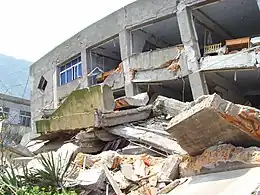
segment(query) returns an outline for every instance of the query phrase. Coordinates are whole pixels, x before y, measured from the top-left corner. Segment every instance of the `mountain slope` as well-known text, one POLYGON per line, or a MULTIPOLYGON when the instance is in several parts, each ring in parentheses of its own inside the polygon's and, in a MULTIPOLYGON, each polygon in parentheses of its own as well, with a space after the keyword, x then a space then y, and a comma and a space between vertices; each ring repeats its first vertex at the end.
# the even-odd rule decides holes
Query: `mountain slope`
POLYGON ((24 98, 28 99, 30 98, 30 94, 29 83, 27 83, 27 81, 29 74, 29 67, 31 63, 31 62, 24 60, 19 59, 1 54, 0 55, 0 93, 4 93, 5 94, 24 98))

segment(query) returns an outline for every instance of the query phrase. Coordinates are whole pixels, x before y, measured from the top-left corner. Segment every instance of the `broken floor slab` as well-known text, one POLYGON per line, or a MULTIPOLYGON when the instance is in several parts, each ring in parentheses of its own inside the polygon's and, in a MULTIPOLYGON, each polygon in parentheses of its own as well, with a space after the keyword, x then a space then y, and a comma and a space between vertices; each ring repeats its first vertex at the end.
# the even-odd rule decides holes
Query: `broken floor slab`
POLYGON ((177 140, 178 144, 192 156, 200 154, 209 147, 221 143, 230 143, 236 146, 241 146, 246 147, 254 145, 256 146, 260 146, 260 111, 257 109, 232 103, 223 99, 218 94, 212 94, 204 97, 193 106, 182 112, 171 120, 168 126, 167 130, 171 135, 171 136, 177 140))
POLYGON ((228 171, 224 172, 214 173, 189 177, 187 181, 181 185, 180 185, 167 194, 170 195, 210 195, 227 195, 234 194, 238 195, 253 194, 259 185, 259 181, 260 167, 255 167, 257 168, 241 169, 232 171, 228 171))
POLYGON ((254 147, 246 148, 240 147, 236 147, 230 144, 224 144, 222 145, 212 146, 206 150, 200 155, 194 157, 190 157, 180 163, 179 167, 181 176, 184 177, 192 176, 196 175, 216 172, 220 172, 238 169, 249 168, 260 166, 260 148, 254 147))
POLYGON ((147 92, 143 93, 142 93, 135 96, 129 97, 124 96, 124 97, 117 98, 115 101, 115 110, 121 109, 122 108, 135 107, 146 106, 148 104, 149 100, 149 96, 147 92))
POLYGON ((172 154, 176 153, 179 154, 185 154, 186 152, 178 145, 176 141, 173 140, 163 136, 155 134, 155 133, 144 131, 146 130, 137 129, 132 127, 124 126, 118 126, 107 129, 107 131, 113 134, 132 140, 147 144, 159 150, 172 154))
POLYGON ((109 113, 104 113, 96 112, 95 117, 95 127, 99 127, 97 128, 104 127, 109 127, 122 124, 127 123, 133 122, 146 119, 150 116, 152 108, 151 104, 147 106, 145 106, 137 108, 119 111, 117 111, 109 113))
POLYGON ((103 113, 112 112, 114 109, 114 100, 113 93, 110 87, 106 85, 97 85, 91 87, 79 90, 73 91, 67 98, 59 107, 58 109, 54 111, 48 119, 36 121, 36 127, 38 133, 42 133, 53 132, 63 130, 67 130, 82 129, 94 126, 95 122, 95 115, 96 109, 103 113))
POLYGON ((173 117, 179 114, 188 104, 171 98, 169 98, 162 96, 158 96, 153 105, 153 113, 157 115, 165 114, 166 115, 171 115, 173 117))

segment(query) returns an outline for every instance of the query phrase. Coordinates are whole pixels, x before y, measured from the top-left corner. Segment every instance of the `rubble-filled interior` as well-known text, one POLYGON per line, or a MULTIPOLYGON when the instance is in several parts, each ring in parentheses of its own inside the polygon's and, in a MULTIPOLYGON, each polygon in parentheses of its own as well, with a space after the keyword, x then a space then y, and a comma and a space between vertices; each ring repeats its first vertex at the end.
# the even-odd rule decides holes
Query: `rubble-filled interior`
POLYGON ((116 69, 121 62, 121 58, 119 42, 119 38, 115 37, 114 39, 107 42, 92 49, 91 50, 90 54, 91 68, 88 75, 91 81, 92 85, 100 83, 103 83, 106 78, 116 69))
POLYGON ((134 43, 137 42, 139 43, 137 45, 133 45, 133 53, 136 54, 145 52, 157 49, 160 49, 172 46, 178 45, 182 43, 181 40, 176 16, 175 16, 170 17, 170 18, 150 24, 150 25, 132 31, 132 38, 134 43))

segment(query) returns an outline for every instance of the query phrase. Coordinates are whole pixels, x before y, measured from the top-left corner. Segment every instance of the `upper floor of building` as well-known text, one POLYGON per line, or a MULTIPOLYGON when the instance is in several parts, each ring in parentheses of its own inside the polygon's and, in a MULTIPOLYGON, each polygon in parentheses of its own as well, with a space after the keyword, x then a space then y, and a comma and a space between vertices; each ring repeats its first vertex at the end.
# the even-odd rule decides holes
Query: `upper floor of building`
POLYGON ((231 69, 236 66, 244 68, 247 61, 251 61, 254 67, 259 55, 253 55, 251 43, 252 38, 260 36, 260 26, 256 24, 260 23, 259 0, 151 0, 138 0, 87 27, 55 48, 36 62, 30 68, 32 112, 36 113, 41 109, 57 107, 59 101, 73 90, 99 83, 105 82, 113 88, 116 95, 120 96, 124 94, 128 85, 136 84, 140 85, 145 84, 142 90, 148 90, 147 82, 154 91, 159 90, 155 82, 161 82, 164 89, 170 88, 181 92, 186 76, 201 69, 212 71, 218 69, 231 69), (233 40, 238 38, 243 38, 240 46, 249 50, 241 57, 245 62, 237 61, 239 65, 232 63, 232 59, 237 57, 236 50, 242 51, 238 44, 238 48, 226 48, 227 40, 233 40), (167 82, 179 78, 184 78, 180 81, 173 83, 167 82))

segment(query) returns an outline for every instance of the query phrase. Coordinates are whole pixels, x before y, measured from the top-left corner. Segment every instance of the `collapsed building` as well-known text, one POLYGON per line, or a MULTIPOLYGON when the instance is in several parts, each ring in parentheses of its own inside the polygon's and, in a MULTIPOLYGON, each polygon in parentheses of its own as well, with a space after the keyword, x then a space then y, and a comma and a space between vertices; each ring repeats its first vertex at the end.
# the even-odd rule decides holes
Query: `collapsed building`
MULTIPOLYGON (((86 154, 98 154, 103 151, 112 150, 129 155, 139 155, 146 153, 167 157, 173 155, 174 161, 170 159, 173 172, 178 174, 170 178, 171 189, 164 189, 168 186, 159 187, 160 172, 157 182, 151 181, 147 174, 136 174, 144 177, 133 182, 149 179, 149 189, 155 188, 156 193, 144 193, 148 194, 157 194, 169 192, 181 183, 179 176, 186 177, 203 174, 258 166, 259 129, 260 125, 259 97, 260 27, 256 24, 260 21, 259 0, 184 0, 160 1, 139 0, 106 17, 84 29, 49 52, 30 67, 32 125, 33 131, 41 134, 35 139, 47 141, 44 149, 33 152, 38 153, 59 149, 64 143, 72 142, 80 146, 75 153, 84 153, 86 162, 86 154), (219 166, 218 162, 228 165, 231 161, 231 166, 219 166), (242 153, 248 154, 246 160, 242 153), (231 157, 238 154, 237 158, 231 157), (218 156, 218 152, 224 155, 218 156)), ((126 175, 122 176, 124 166, 116 158, 109 156, 121 170, 112 177, 107 167, 103 168, 110 183, 117 194, 131 186, 122 181, 122 177, 128 179, 132 165, 126 164, 126 175)), ((150 165, 141 157, 137 157, 142 159, 136 169, 150 165)), ((171 166, 165 162, 166 169, 171 166)), ((91 159, 96 157, 87 156, 91 159)))
POLYGON ((258 100, 259 59, 258 48, 260 27, 257 25, 260 19, 259 14, 259 0, 226 0, 222 1, 214 0, 206 0, 156 1, 142 0, 133 3, 117 11, 84 29, 55 48, 36 62, 30 66, 32 125, 35 132, 35 121, 40 120, 43 109, 57 109, 62 99, 77 89, 82 89, 100 83, 105 83, 112 87, 114 97, 131 96, 148 91, 150 96, 158 94, 183 101, 191 101, 202 95, 217 93, 224 99, 237 103, 256 106, 260 104, 258 100))

